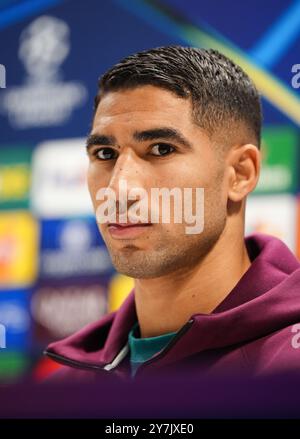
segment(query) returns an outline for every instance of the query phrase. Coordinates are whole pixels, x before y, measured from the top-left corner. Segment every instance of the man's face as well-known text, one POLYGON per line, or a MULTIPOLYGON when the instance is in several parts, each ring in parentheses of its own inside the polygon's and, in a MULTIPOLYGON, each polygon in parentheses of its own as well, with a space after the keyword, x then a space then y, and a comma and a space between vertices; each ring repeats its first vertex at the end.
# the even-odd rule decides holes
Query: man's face
MULTIPOLYGON (((88 173, 88 184, 95 211, 101 203, 95 198, 100 188, 110 188, 118 194, 120 181, 126 181, 128 192, 133 188, 143 188, 150 197, 151 188, 179 188, 183 192, 184 188, 204 188, 204 229, 202 233, 186 234, 186 223, 175 223, 172 211, 169 223, 158 222, 142 226, 125 228, 118 227, 108 224, 99 224, 99 229, 110 253, 113 263, 118 271, 134 278, 154 278, 193 266, 202 260, 218 239, 225 226, 226 219, 227 194, 225 165, 222 161, 215 147, 201 128, 194 123, 192 116, 192 105, 190 99, 182 99, 171 92, 158 87, 148 85, 133 89, 107 93, 101 99, 95 116, 91 134, 88 141, 88 148, 90 161, 88 173)), ((149 212, 152 205, 149 201, 149 212)), ((128 206, 135 202, 131 201, 128 206)))

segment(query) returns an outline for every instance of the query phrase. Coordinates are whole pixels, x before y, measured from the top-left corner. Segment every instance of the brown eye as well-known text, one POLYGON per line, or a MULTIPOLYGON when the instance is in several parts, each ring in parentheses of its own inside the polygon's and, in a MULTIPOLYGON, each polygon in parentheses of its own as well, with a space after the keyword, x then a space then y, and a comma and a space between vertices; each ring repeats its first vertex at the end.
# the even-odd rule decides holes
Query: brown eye
POLYGON ((171 153, 176 149, 171 146, 172 145, 161 143, 157 144, 152 147, 152 154, 156 156, 163 156, 167 155, 171 153))
POLYGON ((103 148, 96 150, 94 154, 95 154, 96 158, 97 158, 100 160, 108 160, 115 159, 117 156, 117 152, 113 149, 108 147, 104 147, 106 148, 103 148))

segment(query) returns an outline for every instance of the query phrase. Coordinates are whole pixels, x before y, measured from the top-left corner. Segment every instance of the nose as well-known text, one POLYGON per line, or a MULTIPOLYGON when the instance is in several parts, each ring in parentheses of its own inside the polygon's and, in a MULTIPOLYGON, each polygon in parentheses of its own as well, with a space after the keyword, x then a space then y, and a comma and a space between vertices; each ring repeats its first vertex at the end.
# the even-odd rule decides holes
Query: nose
MULTIPOLYGON (((142 163, 142 159, 130 148, 125 148, 119 155, 116 161, 109 181, 108 188, 113 190, 116 195, 116 198, 119 206, 121 198, 125 196, 124 192, 127 191, 127 193, 133 189, 140 188, 145 188, 145 164, 142 163)), ((138 200, 136 199, 134 200, 128 200, 127 203, 128 208, 138 200)))

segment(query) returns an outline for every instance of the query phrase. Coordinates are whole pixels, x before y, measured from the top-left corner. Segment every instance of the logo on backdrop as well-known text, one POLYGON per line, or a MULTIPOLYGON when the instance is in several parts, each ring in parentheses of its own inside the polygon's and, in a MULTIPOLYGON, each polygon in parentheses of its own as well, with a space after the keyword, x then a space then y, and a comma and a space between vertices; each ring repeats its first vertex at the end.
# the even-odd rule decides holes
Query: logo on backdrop
POLYGON ((61 66, 70 53, 70 29, 65 21, 51 16, 40 16, 21 32, 18 56, 27 72, 23 85, 11 87, 4 92, 0 110, 7 115, 12 126, 18 129, 24 129, 62 125, 70 119, 74 110, 83 105, 87 98, 87 90, 84 84, 78 81, 67 82, 63 80, 61 66))
POLYGON ((97 320, 103 316, 106 312, 106 286, 98 283, 92 284, 88 284, 74 285, 74 284, 55 286, 44 286, 38 289, 34 295, 31 302, 31 312, 36 323, 49 332, 50 338, 57 338, 67 336, 80 329, 87 324, 97 320))
POLYGON ((78 277, 106 275, 110 275, 112 271, 112 264, 107 250, 99 235, 97 225, 93 217, 79 219, 43 220, 42 225, 42 247, 40 265, 40 274, 43 279, 49 279, 67 277, 78 277))
MULTIPOLYGON (((24 349, 30 345, 31 339, 32 320, 30 313, 30 304, 31 290, 19 288, 9 288, 1 288, 0 301, 0 348, 9 348, 11 353, 20 351, 24 351, 24 349)), ((0 353, 0 359, 1 357, 1 351, 0 353)))

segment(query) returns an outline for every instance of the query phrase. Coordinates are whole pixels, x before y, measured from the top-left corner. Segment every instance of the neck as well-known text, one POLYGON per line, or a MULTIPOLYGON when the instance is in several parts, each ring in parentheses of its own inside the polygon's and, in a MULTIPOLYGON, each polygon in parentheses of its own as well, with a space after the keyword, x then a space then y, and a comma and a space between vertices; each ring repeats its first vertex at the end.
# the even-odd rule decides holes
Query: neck
POLYGON ((142 337, 152 337, 179 330, 190 318, 194 314, 210 314, 223 300, 231 291, 251 264, 244 241, 243 233, 236 233, 232 234, 225 230, 211 251, 194 267, 185 267, 180 270, 158 278, 140 279, 135 279, 135 300, 138 320, 142 337))

